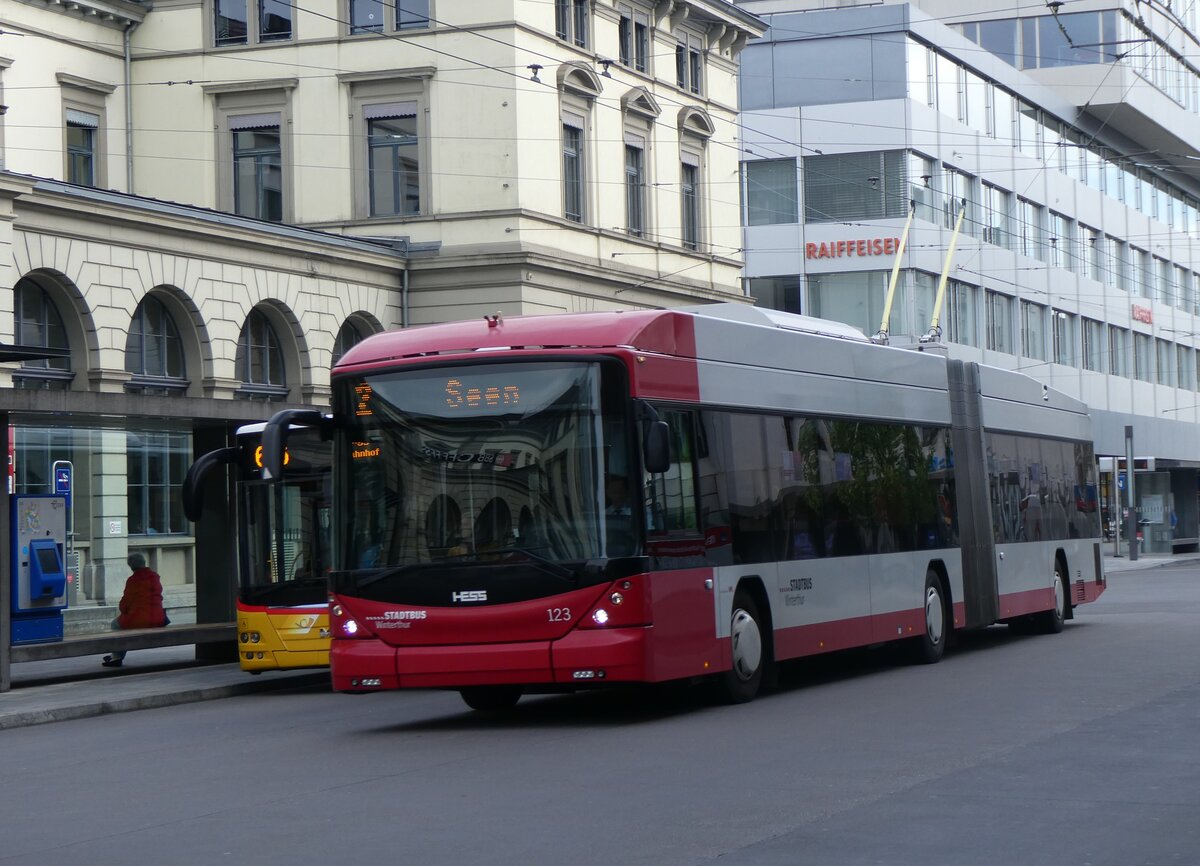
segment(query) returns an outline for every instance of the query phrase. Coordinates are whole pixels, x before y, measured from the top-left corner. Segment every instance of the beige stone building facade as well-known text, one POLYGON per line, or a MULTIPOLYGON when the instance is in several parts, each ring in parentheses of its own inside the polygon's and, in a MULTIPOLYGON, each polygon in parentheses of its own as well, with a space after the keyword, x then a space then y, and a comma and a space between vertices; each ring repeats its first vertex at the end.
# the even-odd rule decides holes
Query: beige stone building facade
POLYGON ((75 467, 72 607, 105 609, 120 594, 128 551, 143 551, 167 583, 168 601, 182 614, 220 620, 232 610, 228 551, 199 557, 179 503, 181 476, 197 453, 225 444, 236 424, 264 418, 281 405, 325 406, 331 365, 347 346, 378 330, 466 317, 670 305, 741 298, 737 129, 737 57, 747 40, 763 32, 758 19, 721 0, 498 2, 326 0, 295 6, 267 0, 12 0, 0 16, 0 344, 55 349, 61 357, 0 364, 0 410, 11 426, 12 490, 47 493, 53 462, 68 459, 75 467))

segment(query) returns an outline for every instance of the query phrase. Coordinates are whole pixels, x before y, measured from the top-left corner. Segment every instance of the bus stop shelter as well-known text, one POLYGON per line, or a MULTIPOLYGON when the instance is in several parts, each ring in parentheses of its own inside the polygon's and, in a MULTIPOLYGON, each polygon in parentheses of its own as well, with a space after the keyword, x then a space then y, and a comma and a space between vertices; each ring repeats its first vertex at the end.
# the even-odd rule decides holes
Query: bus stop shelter
MULTIPOLYGON (((196 564, 195 585, 195 623, 150 630, 112 631, 41 643, 13 646, 11 496, 0 494, 0 693, 12 688, 11 665, 15 662, 88 655, 158 646, 195 644, 198 658, 233 661, 236 657, 236 545, 229 542, 237 536, 234 509, 220 510, 193 527, 196 564)), ((134 420, 145 424, 190 419, 192 457, 230 443, 233 431, 241 424, 265 420, 277 410, 294 404, 126 393, 0 388, 0 441, 11 443, 15 423, 34 423, 109 426, 134 420)), ((12 362, 60 357, 58 350, 0 344, 0 361, 12 362)), ((230 493, 227 478, 215 478, 210 502, 230 493)))

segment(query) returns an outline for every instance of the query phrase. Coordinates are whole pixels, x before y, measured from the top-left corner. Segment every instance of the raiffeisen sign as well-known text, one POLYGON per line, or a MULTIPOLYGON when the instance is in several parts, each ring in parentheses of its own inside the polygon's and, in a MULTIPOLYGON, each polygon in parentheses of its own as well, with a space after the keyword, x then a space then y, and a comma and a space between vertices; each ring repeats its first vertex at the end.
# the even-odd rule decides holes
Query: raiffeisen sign
POLYGON ((875 238, 842 239, 816 243, 805 243, 805 256, 806 260, 834 258, 894 256, 900 245, 900 239, 896 237, 873 237, 875 238))

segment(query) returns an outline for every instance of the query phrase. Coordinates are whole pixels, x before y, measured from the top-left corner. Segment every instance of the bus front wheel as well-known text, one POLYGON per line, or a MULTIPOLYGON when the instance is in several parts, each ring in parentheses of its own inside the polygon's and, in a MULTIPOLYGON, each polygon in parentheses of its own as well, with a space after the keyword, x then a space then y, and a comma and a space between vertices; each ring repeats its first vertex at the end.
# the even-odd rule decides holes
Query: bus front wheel
POLYGON ((762 622, 757 606, 750 594, 740 591, 735 595, 731 620, 731 669, 719 675, 719 695, 725 703, 744 703, 753 699, 758 693, 764 674, 764 640, 762 622))
POLYGON ((510 709, 516 705, 522 695, 522 689, 518 686, 479 686, 460 689, 460 695, 467 706, 476 711, 498 711, 510 709))

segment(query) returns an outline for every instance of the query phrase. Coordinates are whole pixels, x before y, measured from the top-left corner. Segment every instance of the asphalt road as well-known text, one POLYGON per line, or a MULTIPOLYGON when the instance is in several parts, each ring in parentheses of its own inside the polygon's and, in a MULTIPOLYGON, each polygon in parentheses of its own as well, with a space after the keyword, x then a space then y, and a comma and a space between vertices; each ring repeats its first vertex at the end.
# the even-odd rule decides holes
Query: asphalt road
POLYGON ((0 864, 488 864, 568 863, 573 864, 944 864, 1194 864, 1200 862, 1200 569, 1189 564, 1113 575, 1108 593, 1056 636, 1018 636, 1001 627, 970 636, 937 667, 909 666, 894 651, 864 651, 796 664, 785 670, 779 690, 747 706, 712 707, 697 689, 635 690, 524 699, 513 712, 490 718, 469 712, 453 692, 345 696, 316 691, 256 695, 0 732, 0 864))

